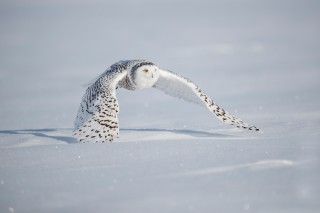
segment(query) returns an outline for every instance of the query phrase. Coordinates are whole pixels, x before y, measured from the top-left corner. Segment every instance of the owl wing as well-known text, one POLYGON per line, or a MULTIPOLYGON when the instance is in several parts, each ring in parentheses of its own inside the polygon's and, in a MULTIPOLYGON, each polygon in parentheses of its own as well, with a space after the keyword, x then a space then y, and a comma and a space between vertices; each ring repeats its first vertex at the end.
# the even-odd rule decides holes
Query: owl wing
POLYGON ((79 108, 77 116, 74 123, 74 128, 73 135, 81 142, 101 142, 112 141, 119 133, 118 117, 119 107, 118 102, 116 96, 116 87, 119 81, 123 79, 126 74, 126 71, 116 71, 108 70, 95 81, 92 85, 87 88, 86 92, 83 97, 79 108))
POLYGON ((223 109, 218 105, 211 99, 195 84, 190 80, 177 74, 170 71, 164 70, 159 70, 160 74, 159 78, 153 87, 160 90, 169 95, 175 97, 204 106, 210 111, 217 116, 218 119, 226 123, 237 126, 239 128, 258 131, 260 130, 257 127, 250 125, 235 117, 231 115, 223 109))

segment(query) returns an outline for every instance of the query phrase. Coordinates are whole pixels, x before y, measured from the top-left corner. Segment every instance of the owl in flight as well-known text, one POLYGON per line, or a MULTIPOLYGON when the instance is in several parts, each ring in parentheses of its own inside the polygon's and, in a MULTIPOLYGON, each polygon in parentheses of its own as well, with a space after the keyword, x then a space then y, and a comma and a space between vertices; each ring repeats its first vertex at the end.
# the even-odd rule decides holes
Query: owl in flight
POLYGON ((260 130, 256 127, 248 124, 239 119, 234 117, 220 107, 212 100, 195 84, 192 81, 173 72, 161 69, 151 62, 143 60, 127 60, 121 61, 114 64, 101 74, 95 82, 88 87, 82 99, 74 125, 73 135, 81 142, 104 142, 111 141, 119 135, 119 128, 118 119, 119 107, 116 95, 116 88, 124 88, 130 90, 135 90, 153 87, 160 90, 169 95, 175 97, 204 106, 211 112, 216 115, 218 119, 222 121, 243 129, 258 131, 260 130))

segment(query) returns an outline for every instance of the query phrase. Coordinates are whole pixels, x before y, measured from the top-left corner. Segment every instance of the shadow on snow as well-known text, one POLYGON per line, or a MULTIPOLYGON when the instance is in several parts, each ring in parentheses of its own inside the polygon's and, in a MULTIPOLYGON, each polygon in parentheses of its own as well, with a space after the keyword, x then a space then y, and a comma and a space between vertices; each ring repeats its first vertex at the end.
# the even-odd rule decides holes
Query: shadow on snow
MULTIPOLYGON (((65 142, 70 144, 77 143, 78 143, 76 139, 74 137, 70 136, 59 136, 50 135, 50 133, 53 133, 61 131, 70 131, 70 135, 71 135, 71 133, 72 129, 67 128, 63 129, 55 128, 50 128, 46 129, 32 129, 10 130, 0 130, 0 134, 5 134, 26 135, 32 135, 38 137, 52 139, 65 142)), ((236 138, 236 136, 208 132, 202 131, 189 130, 169 129, 159 129, 153 128, 147 129, 141 128, 143 129, 135 129, 123 128, 125 129, 120 129, 120 132, 126 132, 130 131, 137 132, 168 132, 176 134, 192 136, 192 137, 205 138, 203 137, 210 138, 236 138)))
POLYGON ((27 134, 32 135, 38 137, 47 138, 65 142, 68 143, 77 143, 77 141, 74 137, 62 136, 53 136, 48 134, 48 133, 53 132, 57 132, 60 130, 70 130, 71 132, 71 129, 24 129, 22 130, 2 130, 1 129, 0 134, 12 134, 23 135, 27 134))
POLYGON ((199 138, 203 137, 220 138, 236 138, 236 136, 229 135, 225 134, 221 134, 208 132, 202 131, 191 130, 183 129, 185 130, 173 129, 159 129, 153 128, 147 129, 149 128, 143 129, 145 128, 137 129, 129 129, 123 128, 125 129, 120 129, 120 131, 128 131, 147 132, 168 132, 177 134, 186 135, 194 137, 199 137, 199 138))

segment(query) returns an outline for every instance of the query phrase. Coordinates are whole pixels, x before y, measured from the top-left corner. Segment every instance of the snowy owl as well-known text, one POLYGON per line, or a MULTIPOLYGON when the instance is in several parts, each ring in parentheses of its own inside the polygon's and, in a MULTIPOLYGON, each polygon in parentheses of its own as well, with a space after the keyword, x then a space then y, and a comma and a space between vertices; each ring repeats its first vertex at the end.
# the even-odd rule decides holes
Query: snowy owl
POLYGON ((97 80, 88 87, 82 99, 74 125, 73 135, 81 142, 102 142, 111 141, 119 135, 119 128, 118 119, 119 107, 116 95, 116 88, 124 88, 130 90, 135 90, 152 87, 158 89, 171 96, 183 99, 187 101, 199 104, 206 107, 210 111, 217 116, 219 120, 244 129, 259 131, 257 127, 248 124, 239 119, 234 117, 220 107, 212 100, 195 84, 190 80, 173 72, 161 69, 151 62, 143 60, 127 60, 121 61, 114 64, 98 77, 97 80))

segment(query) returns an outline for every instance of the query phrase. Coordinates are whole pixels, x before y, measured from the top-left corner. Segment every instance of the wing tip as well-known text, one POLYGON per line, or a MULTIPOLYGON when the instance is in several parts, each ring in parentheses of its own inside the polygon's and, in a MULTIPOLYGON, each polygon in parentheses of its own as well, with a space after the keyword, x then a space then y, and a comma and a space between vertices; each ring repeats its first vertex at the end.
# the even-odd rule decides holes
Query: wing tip
POLYGON ((263 131, 261 129, 254 126, 250 126, 252 127, 247 128, 249 127, 243 127, 243 128, 248 130, 257 132, 258 133, 263 134, 263 131))

